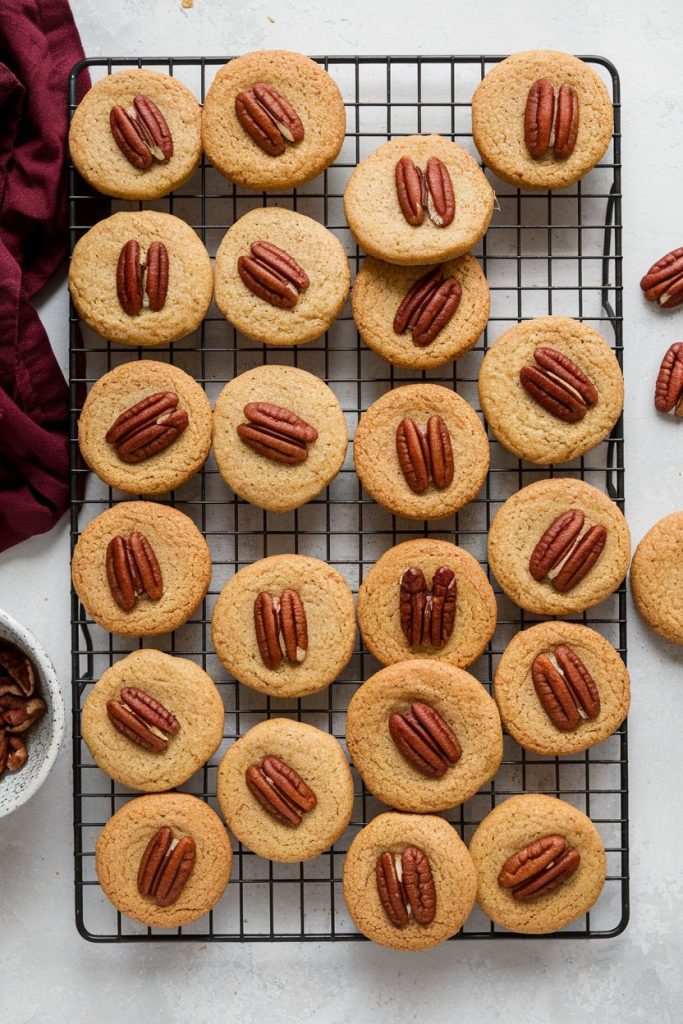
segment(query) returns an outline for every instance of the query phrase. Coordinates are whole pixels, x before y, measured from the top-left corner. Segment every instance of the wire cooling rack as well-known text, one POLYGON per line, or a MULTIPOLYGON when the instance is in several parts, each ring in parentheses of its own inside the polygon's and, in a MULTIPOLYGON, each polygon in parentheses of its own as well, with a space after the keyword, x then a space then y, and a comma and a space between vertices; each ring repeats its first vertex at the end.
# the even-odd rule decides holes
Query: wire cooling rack
MULTIPOLYGON (((486 565, 486 535, 494 514, 508 496, 531 481, 548 476, 581 477, 606 492, 624 509, 623 431, 620 420, 610 438, 586 456, 557 469, 521 463, 491 438, 491 469, 480 495, 450 520, 417 524, 390 516, 364 494, 354 472, 350 449, 344 468, 321 496, 293 513, 265 513, 236 498, 222 482, 211 456, 203 472, 166 499, 193 519, 207 538, 214 561, 210 590, 198 614, 174 634, 147 642, 114 637, 94 624, 72 592, 73 742, 76 921, 80 934, 93 941, 358 939, 340 891, 343 860, 352 837, 382 808, 354 774, 356 795, 351 826, 330 851, 304 864, 275 865, 236 845, 232 881, 216 909, 194 924, 174 931, 144 928, 117 913, 99 888, 94 867, 95 842, 105 822, 133 793, 108 779, 94 764, 79 730, 82 701, 105 669, 137 647, 150 645, 200 663, 217 683, 226 706, 224 740, 214 759, 183 788, 215 806, 216 767, 227 746, 264 717, 286 715, 308 722, 344 739, 346 705, 357 686, 380 667, 358 642, 350 665, 327 692, 298 700, 271 699, 237 684, 218 662, 210 642, 210 616, 221 587, 238 569, 268 554, 297 551, 335 564, 356 593, 363 576, 386 549, 415 535, 445 538, 460 544, 486 565)), ((72 305, 70 319, 71 453, 71 546, 85 524, 111 504, 127 498, 86 473, 77 453, 77 421, 86 389, 114 365, 144 356, 174 362, 201 382, 213 402, 225 381, 260 363, 295 364, 325 379, 339 396, 352 435, 359 416, 382 392, 405 382, 428 379, 452 387, 478 409, 476 381, 484 351, 504 330, 521 320, 547 314, 569 315, 595 326, 612 345, 621 364, 622 348, 620 107, 618 72, 603 57, 584 57, 605 81, 614 101, 615 135, 604 161, 576 186, 556 193, 523 193, 490 176, 498 197, 491 228, 476 250, 492 292, 491 320, 475 349, 452 365, 417 374, 387 365, 360 342, 348 306, 328 334, 317 342, 291 350, 269 349, 240 338, 212 306, 200 332, 171 347, 144 351, 110 345, 81 325, 72 305)), ((203 161, 193 178, 173 195, 151 204, 111 202, 111 211, 149 207, 170 212, 188 221, 213 255, 227 228, 249 208, 273 204, 296 209, 322 222, 341 239, 355 274, 363 258, 343 220, 343 188, 354 166, 387 138, 434 130, 454 139, 479 159, 471 139, 470 102, 475 86, 502 57, 316 57, 340 85, 347 108, 347 135, 339 158, 322 176, 295 190, 266 195, 235 187, 203 161)), ((608 881, 594 909, 552 938, 615 937, 628 923, 627 735, 625 725, 613 737, 583 754, 559 758, 527 754, 506 735, 503 765, 494 780, 463 806, 446 815, 466 841, 485 814, 509 795, 530 791, 560 796, 592 816, 607 849, 608 881)), ((179 77, 201 101, 223 59, 90 59, 74 67, 70 82, 71 112, 75 108, 77 76, 87 66, 94 80, 127 66, 150 67, 179 77)), ((471 670, 488 688, 498 659, 513 634, 537 620, 514 606, 493 582, 500 615, 493 642, 471 670)), ((599 630, 626 656, 626 606, 624 585, 610 599, 576 619, 599 630)), ((71 169, 69 178, 70 246, 107 210, 71 169)), ((458 938, 490 939, 509 935, 475 908, 458 938)))

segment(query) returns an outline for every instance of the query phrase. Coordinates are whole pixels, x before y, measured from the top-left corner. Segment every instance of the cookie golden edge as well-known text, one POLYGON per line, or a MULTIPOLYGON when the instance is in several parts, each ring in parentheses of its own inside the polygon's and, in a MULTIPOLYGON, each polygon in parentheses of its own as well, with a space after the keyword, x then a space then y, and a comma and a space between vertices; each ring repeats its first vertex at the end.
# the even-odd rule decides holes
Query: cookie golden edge
POLYGON ((630 568, 629 581, 635 607, 644 622, 659 636, 668 642, 677 646, 683 646, 683 621, 677 626, 671 623, 670 617, 663 613, 666 607, 667 596, 652 594, 652 567, 650 563, 653 550, 656 546, 669 547, 672 539, 668 536, 668 528, 672 527, 681 537, 681 546, 683 546, 683 512, 674 512, 658 520, 645 534, 637 545, 630 568))

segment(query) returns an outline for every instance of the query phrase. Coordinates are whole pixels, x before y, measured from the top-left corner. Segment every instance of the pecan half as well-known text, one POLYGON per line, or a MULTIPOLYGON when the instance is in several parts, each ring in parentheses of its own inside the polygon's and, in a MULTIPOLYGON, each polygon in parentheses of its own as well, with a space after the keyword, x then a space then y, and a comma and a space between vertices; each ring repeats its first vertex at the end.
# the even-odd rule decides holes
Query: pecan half
POLYGON ((47 709, 45 702, 39 697, 34 695, 30 699, 9 694, 5 694, 0 699, 0 728, 12 734, 17 734, 25 732, 41 719, 47 709))
POLYGON ((237 269, 241 280, 252 293, 277 308, 289 309, 295 306, 301 293, 307 289, 310 282, 307 274, 291 255, 271 243, 260 241, 251 244, 249 256, 242 255, 238 259, 237 269))
POLYGON ((173 139, 165 118, 155 103, 144 94, 138 94, 133 101, 133 110, 118 106, 112 107, 110 113, 110 129, 115 142, 126 159, 138 170, 148 170, 155 160, 162 163, 167 162, 173 154, 173 139))
POLYGON ((304 814, 313 810, 317 804, 316 795, 293 768, 279 758, 271 755, 264 757, 260 765, 254 763, 248 767, 245 774, 247 787, 264 809, 281 823, 295 827, 300 825, 304 814))
POLYGON ((427 490, 431 478, 436 488, 442 490, 450 486, 454 475, 454 462, 450 434, 442 416, 431 416, 428 421, 426 431, 423 431, 415 421, 408 417, 404 418, 397 427, 396 440, 396 447, 399 463, 406 482, 414 493, 421 494, 427 490))
POLYGON ((266 667, 273 670, 279 668, 284 654, 292 665, 301 664, 305 659, 308 648, 307 619, 304 606, 298 593, 292 589, 287 589, 278 597, 266 592, 259 593, 254 603, 254 620, 257 643, 262 660, 266 667))
POLYGON ((655 390, 655 406, 658 411, 666 413, 674 409, 677 417, 683 416, 683 342, 677 342, 670 346, 662 361, 657 378, 655 390))
POLYGON ((498 876, 498 882, 502 889, 510 890, 515 899, 523 901, 549 893, 571 877, 578 867, 581 859, 579 851, 568 845, 566 838, 556 834, 549 834, 530 843, 505 861, 498 876))
POLYGON ((296 464, 306 461, 308 454, 307 445, 318 439, 318 431, 290 410, 285 408, 262 402, 247 403, 243 410, 250 423, 238 425, 236 429, 241 440, 259 454, 278 462, 286 464, 296 464))
POLYGON ((408 155, 400 158, 395 167, 395 183, 398 202, 405 219, 411 226, 418 226, 422 224, 425 216, 424 199, 424 181, 422 172, 408 155))
POLYGON ((171 906, 179 897, 185 888, 194 869, 196 858, 196 845, 192 836, 185 836, 175 843, 171 827, 162 827, 150 840, 144 852, 139 865, 137 879, 137 888, 141 896, 152 898, 159 907, 171 906))
POLYGON ((463 753, 457 738, 443 718, 428 702, 412 702, 410 713, 402 714, 395 712, 390 715, 388 722, 389 732, 394 743, 402 755, 423 775, 434 778, 442 778, 450 765, 457 763, 463 753))
POLYGON ((524 135, 526 148, 533 158, 541 157, 549 147, 553 125, 555 105, 554 87, 547 79, 539 79, 533 83, 528 92, 524 116, 524 135))
POLYGON ((107 714, 112 724, 119 732, 138 745, 153 752, 164 752, 168 747, 169 737, 178 733, 180 729, 180 725, 176 718, 161 703, 141 689, 134 687, 124 687, 121 691, 121 701, 111 699, 106 703, 107 714))
POLYGON ((152 312, 160 311, 164 306, 167 298, 169 274, 169 261, 168 252, 164 243, 157 241, 151 243, 148 249, 145 263, 141 263, 141 252, 139 243, 132 238, 123 245, 118 259, 116 277, 117 295, 121 306, 129 316, 139 315, 145 304, 145 294, 147 298, 147 306, 152 312))
POLYGON ((555 126, 554 156, 558 159, 567 159, 573 153, 578 135, 579 121, 579 104, 578 95, 574 87, 564 84, 559 87, 557 98, 557 108, 555 126))
POLYGON ((412 567, 405 571, 400 579, 399 604, 401 628, 410 647, 417 647, 428 644, 440 650, 447 643, 453 632, 456 611, 457 589, 455 575, 450 568, 443 566, 434 571, 431 592, 421 569, 412 567))
POLYGON ((419 925, 428 926, 435 919, 437 902, 436 889, 428 857, 419 847, 410 846, 405 848, 401 854, 385 850, 376 860, 376 882, 379 899, 390 922, 397 928, 405 928, 412 917, 419 925))
POLYGON ((584 578, 600 557, 607 538, 607 531, 604 526, 586 524, 584 513, 578 509, 570 509, 555 519, 544 533, 533 550, 529 564, 530 575, 538 582, 545 577, 549 578, 555 590, 564 594, 574 587, 584 578))
POLYGON ((597 403, 599 395, 593 383, 580 367, 564 354, 552 348, 540 347, 534 350, 534 358, 539 367, 524 365, 519 372, 520 382, 530 397, 555 417, 565 422, 575 423, 583 419, 589 408, 593 408, 597 403))
POLYGON ((26 745, 22 738, 11 734, 8 738, 8 750, 5 763, 5 768, 11 772, 15 772, 21 769, 26 763, 28 759, 28 750, 26 745))
POLYGON ((108 544, 105 563, 107 578, 112 596, 119 607, 126 611, 130 611, 135 607, 138 597, 145 593, 153 601, 159 600, 163 593, 163 579, 160 567, 153 549, 146 537, 138 531, 134 531, 126 538, 122 536, 114 536, 108 544))
POLYGON ((683 247, 674 250, 664 256, 652 266, 641 280, 640 285, 648 301, 656 302, 663 308, 673 308, 683 303, 683 247))
POLYGON ((424 177, 425 199, 425 205, 429 216, 436 227, 447 227, 454 219, 456 207, 453 186, 449 171, 444 162, 437 157, 429 157, 424 177))
POLYGON ((532 665, 532 681, 539 700, 548 717, 556 728, 562 731, 571 731, 577 728, 583 719, 596 719, 600 711, 600 699, 596 684, 582 660, 567 645, 560 645, 554 650, 555 664, 549 655, 544 653, 537 656, 532 665))
POLYGON ((305 131, 302 121, 294 107, 271 84, 261 82, 255 84, 252 89, 240 92, 235 99, 235 111, 238 119, 244 130, 264 152, 271 156, 279 156, 286 150, 285 141, 295 145, 305 138, 305 131))
POLYGON ((0 640, 0 696, 7 693, 31 697, 36 687, 36 675, 31 659, 19 648, 8 641, 0 640))
POLYGON ((181 435, 188 426, 189 418, 185 410, 177 408, 179 399, 176 394, 169 392, 157 392, 143 399, 123 412, 114 422, 105 435, 105 441, 115 446, 118 457, 127 464, 137 464, 170 447, 181 435))
POLYGON ((437 267, 416 281, 407 292, 397 309, 393 323, 393 328, 396 334, 411 333, 414 344, 424 347, 432 342, 451 320, 460 303, 462 292, 461 284, 454 278, 443 278, 443 267, 437 267))

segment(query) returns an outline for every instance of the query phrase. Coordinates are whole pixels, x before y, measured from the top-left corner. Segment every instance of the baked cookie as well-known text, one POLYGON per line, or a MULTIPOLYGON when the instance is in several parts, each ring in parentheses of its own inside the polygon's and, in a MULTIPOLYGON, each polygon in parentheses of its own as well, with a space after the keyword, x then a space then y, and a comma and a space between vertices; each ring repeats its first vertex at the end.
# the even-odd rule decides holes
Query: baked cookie
POLYGON ((358 598, 358 621, 364 644, 383 665, 414 658, 428 658, 463 668, 475 661, 485 649, 496 628, 497 608, 493 590, 478 562, 465 550, 447 541, 427 538, 407 541, 388 550, 369 571, 360 588, 358 598))
POLYGON ((344 191, 344 206, 347 222, 358 244, 369 254, 387 262, 403 265, 419 265, 441 263, 463 254, 474 247, 487 230, 493 211, 493 190, 473 157, 460 146, 437 134, 397 138, 382 145, 355 168, 344 191), (411 175, 417 183, 412 200, 399 200, 399 189, 405 193, 406 179, 397 165, 405 158, 408 177, 408 191, 412 194, 411 175), (445 217, 437 196, 451 194, 445 217), (428 164, 431 158, 436 181, 428 164), (423 188, 429 198, 424 199, 423 188))
POLYGON ((630 555, 630 533, 625 519, 615 503, 595 487, 573 477, 535 481, 511 496, 498 511, 490 527, 488 539, 488 559, 491 570, 507 596, 522 608, 540 615, 566 615, 593 607, 609 596, 621 583, 627 572, 630 555))
POLYGON ((292 346, 310 342, 327 331, 344 307, 350 286, 350 275, 347 257, 339 240, 329 231, 311 218, 287 209, 271 207, 254 209, 245 214, 228 230, 217 251, 215 263, 215 286, 216 304, 229 322, 247 338, 276 346, 292 346))
MULTIPOLYGON (((232 864, 232 849, 224 826, 217 815, 206 803, 191 795, 180 793, 161 793, 136 798, 123 805, 106 824, 96 843, 95 864, 100 886, 115 908, 128 917, 153 927, 173 928, 188 924, 209 912, 220 899, 228 883, 232 864), (139 886, 138 875, 141 862, 151 843, 162 829, 170 831, 173 840, 178 846, 184 839, 183 862, 177 875, 185 874, 194 856, 194 865, 184 887, 172 903, 164 905, 175 893, 168 893, 164 870, 170 854, 161 862, 157 888, 152 880, 153 873, 149 864, 144 882, 139 886), (151 880, 152 892, 145 896, 139 889, 149 890, 151 880)), ((163 847, 156 845, 157 854, 163 853, 163 847)), ((166 875, 173 875, 173 864, 166 875)))
POLYGON ((78 436, 80 451, 89 467, 110 486, 132 493, 157 496, 179 487, 202 468, 211 447, 212 415, 210 403, 202 387, 179 367, 152 360, 141 360, 121 364, 100 378, 88 393, 78 422, 78 436))
POLYGON ((444 518, 452 514, 474 498, 485 480, 489 464, 489 446, 485 432, 474 409, 454 391, 439 385, 422 383, 395 388, 376 400, 362 416, 356 429, 353 450, 356 471, 364 488, 376 502, 395 515, 410 519, 427 520, 444 518))
POLYGON ((661 519, 648 531, 637 546, 632 562, 630 574, 631 591, 637 610, 653 630, 668 641, 683 646, 683 512, 675 512, 661 519))
POLYGON ((442 365, 466 353, 474 346, 484 330, 488 321, 490 302, 488 285, 477 260, 467 254, 445 263, 439 268, 419 266, 405 267, 390 264, 371 257, 365 259, 355 280, 352 295, 352 310, 356 325, 365 343, 382 358, 395 365, 416 369, 425 369, 442 365), (440 328, 441 320, 450 317, 440 328))
POLYGON ((554 797, 537 794, 521 794, 508 799, 494 808, 479 824, 468 846, 478 875, 477 901, 482 910, 496 923, 514 932, 541 934, 556 931, 587 912, 599 897, 606 878, 606 856, 600 835, 589 818, 570 804, 554 797), (529 848, 528 856, 520 859, 515 856, 529 848), (555 872, 561 856, 564 866, 555 872))
POLYGON ((237 184, 260 190, 286 189, 303 183, 321 173, 337 156, 345 139, 346 119, 343 98, 334 80, 318 63, 299 53, 282 50, 261 50, 236 57, 219 70, 207 94, 202 114, 202 139, 205 152, 214 167, 237 184))
POLYGON ((236 377, 223 388, 215 404, 213 428, 214 455, 223 480, 239 496, 260 508, 275 512, 288 511, 306 503, 326 487, 342 467, 348 446, 348 432, 343 412, 334 392, 316 376, 295 367, 270 364, 257 367, 236 377))
POLYGON ((481 683, 467 672, 449 665, 427 660, 402 661, 379 671, 355 691, 348 708, 346 740, 349 753, 367 788, 383 802, 400 810, 422 812, 443 810, 464 803, 495 775, 502 761, 503 743, 500 719, 495 703, 481 683), (429 736, 431 746, 425 743, 425 733, 429 736))
POLYGON ((574 459, 593 448, 608 436, 623 408, 624 392, 623 377, 614 353, 601 336, 588 325, 569 318, 548 316, 521 323, 506 331, 487 352, 479 373, 478 388, 482 411, 493 433, 504 447, 520 458, 536 463, 561 463, 574 459))
POLYGON ((129 636, 154 636, 174 631, 191 617, 204 599, 211 579, 211 557, 206 541, 190 518, 176 509, 153 502, 130 501, 120 503, 100 514, 85 527, 77 543, 72 560, 72 577, 74 588, 87 611, 97 624, 113 633, 129 636))
POLYGON ((274 697, 305 696, 325 688, 340 674, 352 656, 356 632, 353 595, 347 583, 334 568, 317 559, 291 553, 261 559, 242 569, 225 585, 216 603, 212 618, 212 636, 217 655, 227 670, 241 683, 274 697))
POLYGON ((627 669, 617 652, 605 638, 593 630, 575 623, 555 621, 540 623, 517 633, 502 654, 495 673, 493 693, 504 727, 519 745, 540 755, 562 755, 580 752, 606 739, 622 724, 628 712, 630 701, 630 684, 627 669))
POLYGON ((279 862, 298 862, 314 858, 331 846, 344 832, 351 818, 354 797, 352 776, 341 745, 334 737, 312 726, 293 720, 275 718, 257 724, 228 748, 218 768, 216 784, 218 801, 223 815, 237 838, 259 856, 279 862))
POLYGON ((93 226, 75 245, 69 269, 69 286, 75 307, 85 323, 104 338, 122 345, 148 347, 159 346, 179 340, 197 329, 207 312, 212 298, 213 277, 209 255, 195 232, 187 223, 171 215, 148 210, 117 213, 93 226), (145 264, 145 272, 140 278, 139 267, 145 264))
POLYGON ((136 650, 116 663, 103 674, 86 699, 81 716, 82 735, 97 765, 112 778, 130 788, 150 792, 169 790, 181 785, 206 763, 219 747, 223 735, 224 709, 222 698, 210 677, 194 662, 150 649, 136 650))
POLYGON ((377 816, 359 832, 352 842, 345 860, 343 876, 344 899, 357 929, 368 938, 384 946, 404 951, 418 951, 437 945, 458 932, 472 909, 476 892, 476 875, 472 861, 466 847, 453 827, 439 816, 387 812, 377 816), (393 873, 395 898, 390 903, 387 887, 387 875, 390 886, 393 873), (421 894, 413 880, 419 868, 422 883, 421 894), (402 879, 403 885, 396 884, 395 878, 402 879))
POLYGON ((609 94, 599 75, 586 63, 569 54, 550 50, 519 52, 502 61, 487 74, 475 91, 472 101, 472 125, 474 141, 485 163, 502 179, 516 186, 532 190, 564 188, 579 180, 602 159, 610 143, 613 130, 613 108, 609 94), (541 96, 537 91, 530 97, 530 91, 539 81, 544 83, 541 96), (553 145, 549 144, 554 124, 553 145))
POLYGON ((81 176, 101 193, 124 199, 150 200, 165 195, 188 180, 198 166, 201 154, 201 111, 199 103, 187 87, 174 77, 152 70, 132 68, 116 72, 98 82, 87 92, 74 113, 69 132, 69 146, 72 159, 81 176), (145 137, 150 126, 154 137, 145 137))

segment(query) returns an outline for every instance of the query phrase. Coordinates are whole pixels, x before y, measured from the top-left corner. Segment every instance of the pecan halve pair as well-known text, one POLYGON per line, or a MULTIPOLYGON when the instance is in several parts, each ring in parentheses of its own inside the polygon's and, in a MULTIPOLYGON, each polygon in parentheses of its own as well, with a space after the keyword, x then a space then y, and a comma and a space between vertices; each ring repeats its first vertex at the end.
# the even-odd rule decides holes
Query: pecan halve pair
POLYGON ((243 442, 259 454, 277 462, 292 465, 304 462, 308 457, 308 446, 318 439, 317 430, 289 409, 264 402, 253 402, 246 404, 243 411, 249 422, 236 427, 238 435, 243 442))
POLYGON ((394 318, 393 325, 394 332, 399 335, 410 333, 414 344, 420 347, 428 346, 448 324, 459 306, 462 294, 462 288, 458 279, 444 276, 443 267, 439 266, 418 279, 410 288, 399 305, 394 318))
POLYGON ((683 416, 683 342, 678 342, 670 346, 662 361, 657 378, 655 390, 655 407, 659 412, 667 413, 673 410, 678 418, 683 416))
POLYGON ((297 591, 290 588, 283 591, 279 597, 266 592, 259 592, 254 603, 254 623, 258 648, 264 665, 273 671, 280 667, 284 655, 291 664, 296 666, 305 660, 308 648, 307 618, 303 603, 297 591))
POLYGON ((156 104, 146 94, 139 94, 134 97, 132 110, 119 106, 112 107, 110 113, 110 129, 115 142, 127 161, 138 170, 148 170, 154 162, 165 163, 172 157, 174 148, 172 136, 166 120, 156 104))
POLYGON ((120 608, 125 611, 131 611, 135 606, 139 597, 145 594, 153 601, 159 601, 163 593, 163 577, 156 555, 148 539, 138 531, 133 531, 127 538, 119 535, 112 538, 107 547, 105 563, 106 573, 112 597, 120 608))
POLYGON ((314 792, 295 770, 281 759, 269 754, 258 764, 253 764, 248 767, 245 774, 246 784, 252 794, 269 814, 283 824, 296 828, 301 824, 303 815, 313 810, 317 805, 317 798, 314 792))
POLYGON ((399 588, 399 605, 401 628, 410 647, 415 648, 428 644, 437 649, 443 648, 452 635, 455 621, 457 594, 457 587, 455 575, 450 567, 442 566, 434 570, 431 589, 428 588, 423 571, 416 567, 410 567, 402 575, 399 588))
POLYGON ((428 159, 425 173, 407 156, 403 156, 397 163, 395 169, 395 180, 396 192, 400 208, 406 221, 413 227, 422 225, 426 214, 436 227, 447 227, 454 219, 456 207, 453 185, 448 169, 442 160, 433 156, 428 159))
POLYGON ((166 449, 177 440, 188 426, 189 418, 186 411, 178 408, 179 399, 177 394, 170 392, 157 392, 143 399, 126 410, 116 419, 105 435, 105 441, 114 446, 119 459, 128 464, 137 464, 166 449))
POLYGON ((545 79, 539 79, 529 88, 524 116, 524 135, 526 148, 533 158, 543 157, 550 145, 554 119, 555 131, 553 153, 556 159, 567 159, 574 152, 579 128, 579 104, 578 95, 574 87, 562 83, 557 94, 557 112, 555 117, 555 91, 552 83, 545 79))
POLYGON ((519 378, 523 387, 533 400, 556 418, 569 423, 576 423, 584 418, 588 410, 596 405, 598 400, 598 392, 591 380, 578 365, 566 355, 552 348, 540 347, 534 350, 534 359, 538 366, 526 365, 520 369, 519 378))
POLYGON ((416 701, 411 704, 410 711, 406 713, 393 712, 390 716, 388 722, 389 733, 395 745, 402 755, 423 775, 433 778, 441 778, 446 772, 449 766, 457 763, 462 755, 462 749, 455 734, 448 724, 432 705, 423 701, 416 701))
POLYGON ((579 656, 566 645, 562 644, 554 648, 553 657, 547 653, 538 654, 533 662, 531 671, 534 688, 545 713, 556 728, 562 731, 572 731, 578 727, 583 719, 594 720, 599 716, 601 704, 598 689, 592 676, 579 656))
POLYGON ((237 270, 241 280, 252 293, 277 308, 290 309, 296 305, 300 294, 308 289, 310 282, 308 275, 291 255, 274 244, 264 241, 258 241, 250 244, 250 256, 242 255, 238 258, 237 270))
POLYGON ((149 308, 152 312, 159 312, 164 306, 167 298, 169 275, 169 261, 168 252, 163 242, 153 241, 148 247, 145 264, 141 260, 141 251, 139 241, 132 239, 123 244, 117 264, 116 281, 117 295, 122 309, 130 316, 138 316, 142 310, 146 294, 149 308))
POLYGON ((285 152, 286 142, 295 145, 304 139, 305 131, 301 118, 295 109, 272 84, 260 82, 253 85, 252 89, 240 92, 235 99, 235 111, 242 128, 264 152, 271 156, 279 156, 285 152))
POLYGON ((585 514, 580 509, 570 509, 555 519, 541 537, 531 555, 529 565, 530 575, 539 582, 547 577, 556 591, 565 594, 581 582, 600 558, 607 539, 607 530, 603 525, 587 524, 585 514))
POLYGON ((140 861, 137 878, 137 888, 141 896, 153 899, 158 907, 167 907, 175 903, 184 890, 194 870, 196 859, 196 844, 192 836, 186 835, 175 842, 173 830, 166 826, 159 829, 150 840, 140 861))
POLYGON ((399 463, 404 477, 409 487, 414 493, 423 494, 429 486, 430 477, 437 489, 443 490, 449 487, 454 478, 454 461, 450 434, 445 422, 440 415, 430 416, 425 431, 413 419, 406 417, 398 425, 396 435, 396 447, 399 463))
POLYGON ((644 293, 647 300, 655 302, 664 309, 673 308, 683 303, 683 246, 668 253, 652 266, 640 282, 640 286, 644 293))
POLYGON ((376 860, 376 885, 379 898, 388 919, 396 927, 402 929, 408 925, 411 918, 420 925, 427 926, 432 923, 436 915, 437 902, 436 889, 429 859, 422 849, 412 845, 407 847, 400 853, 385 850, 376 860))
POLYGON ((570 878, 578 868, 581 858, 579 850, 569 845, 565 837, 557 834, 549 834, 535 840, 508 858, 503 865, 498 876, 498 883, 504 890, 510 890, 513 897, 521 902, 544 895, 554 890, 570 878))
POLYGON ((179 733, 180 725, 175 716, 164 707, 160 702, 144 691, 136 687, 123 687, 120 693, 120 700, 110 699, 106 705, 107 714, 114 728, 137 745, 154 753, 162 753, 167 750, 170 737, 179 733))

